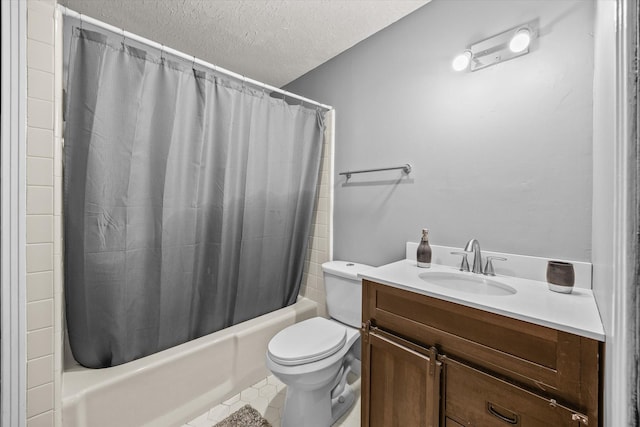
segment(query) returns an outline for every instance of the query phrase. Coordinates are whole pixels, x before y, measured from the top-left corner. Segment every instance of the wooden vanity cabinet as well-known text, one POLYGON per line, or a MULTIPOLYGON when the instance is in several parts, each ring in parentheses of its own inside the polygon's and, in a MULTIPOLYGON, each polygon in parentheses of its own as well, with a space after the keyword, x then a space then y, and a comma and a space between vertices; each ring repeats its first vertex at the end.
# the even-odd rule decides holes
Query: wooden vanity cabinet
POLYGON ((362 426, 442 426, 446 427, 493 426, 601 426, 599 380, 601 344, 595 340, 369 281, 363 279, 362 426))

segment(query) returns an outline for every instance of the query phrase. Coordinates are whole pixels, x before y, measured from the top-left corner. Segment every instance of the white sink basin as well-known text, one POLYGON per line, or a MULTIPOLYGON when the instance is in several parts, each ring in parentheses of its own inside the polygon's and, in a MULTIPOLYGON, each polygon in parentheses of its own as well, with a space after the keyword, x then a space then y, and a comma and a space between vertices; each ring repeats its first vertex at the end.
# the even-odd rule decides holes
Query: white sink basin
POLYGON ((437 272, 425 272, 418 275, 420 279, 433 285, 449 289, 467 293, 488 295, 497 296, 506 296, 515 294, 517 292, 515 288, 501 282, 478 275, 459 273, 437 272))

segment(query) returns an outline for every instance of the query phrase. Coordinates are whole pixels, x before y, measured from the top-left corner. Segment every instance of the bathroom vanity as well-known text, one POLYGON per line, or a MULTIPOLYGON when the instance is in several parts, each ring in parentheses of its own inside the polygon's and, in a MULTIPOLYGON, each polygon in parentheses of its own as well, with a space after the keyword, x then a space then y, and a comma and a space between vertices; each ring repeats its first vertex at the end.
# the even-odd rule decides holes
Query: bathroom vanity
MULTIPOLYGON (((405 260, 370 271, 363 275, 362 376, 362 426, 438 426, 449 427, 472 426, 600 426, 600 383, 604 334, 592 294, 586 290, 578 290, 571 295, 555 294, 537 281, 500 277, 497 284, 507 284, 515 293, 493 294, 480 290, 478 294, 435 286, 419 276, 426 270, 415 267, 415 261, 405 260)), ((470 273, 458 273, 454 268, 435 265, 430 273, 442 276, 460 274, 471 280, 484 281, 470 273)))

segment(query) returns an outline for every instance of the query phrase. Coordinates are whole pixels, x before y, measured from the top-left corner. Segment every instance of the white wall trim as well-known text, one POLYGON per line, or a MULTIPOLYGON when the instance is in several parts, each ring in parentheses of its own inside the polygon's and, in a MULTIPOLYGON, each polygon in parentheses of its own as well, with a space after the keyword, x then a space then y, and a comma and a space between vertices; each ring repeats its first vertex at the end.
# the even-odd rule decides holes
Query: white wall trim
POLYGON ((2 1, 2 81, 1 170, 1 225, 2 241, 0 249, 1 267, 1 291, 2 341, 1 345, 2 401, 2 427, 24 427, 26 422, 26 297, 25 252, 26 234, 25 230, 26 194, 25 178, 26 158, 25 154, 26 110, 26 1, 2 1))
POLYGON ((637 224, 637 195, 636 168, 637 142, 634 129, 635 115, 634 94, 637 90, 634 71, 635 51, 635 37, 638 25, 636 11, 637 0, 617 0, 616 20, 616 116, 614 146, 614 180, 613 292, 612 334, 614 337, 605 357, 613 359, 607 365, 613 371, 605 373, 611 384, 610 395, 605 397, 606 406, 605 425, 609 427, 634 425, 634 390, 636 379, 630 375, 634 370, 634 354, 637 335, 635 328, 635 301, 638 296, 635 287, 635 272, 638 254, 636 242, 637 224))
POLYGON ((328 233, 329 237, 328 246, 328 259, 333 261, 333 256, 334 240, 333 236, 334 214, 334 207, 335 161, 335 130, 336 112, 333 108, 326 113, 329 120, 329 133, 330 137, 329 144, 329 150, 330 154, 329 159, 329 189, 328 212, 327 218, 328 222, 328 233))

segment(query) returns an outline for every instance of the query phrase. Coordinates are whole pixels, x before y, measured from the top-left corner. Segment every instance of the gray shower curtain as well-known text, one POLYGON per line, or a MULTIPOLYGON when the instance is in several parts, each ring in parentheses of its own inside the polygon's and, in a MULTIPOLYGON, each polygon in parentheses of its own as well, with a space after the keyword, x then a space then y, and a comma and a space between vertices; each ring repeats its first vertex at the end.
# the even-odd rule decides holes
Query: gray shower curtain
POLYGON ((163 58, 157 53, 129 46, 116 36, 75 28, 71 37, 67 90, 64 187, 65 277, 66 318, 72 353, 80 364, 92 368, 116 366, 291 304, 297 299, 311 224, 320 162, 323 130, 322 114, 313 109, 289 105, 262 92, 204 70, 193 70, 192 64, 163 58))

